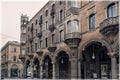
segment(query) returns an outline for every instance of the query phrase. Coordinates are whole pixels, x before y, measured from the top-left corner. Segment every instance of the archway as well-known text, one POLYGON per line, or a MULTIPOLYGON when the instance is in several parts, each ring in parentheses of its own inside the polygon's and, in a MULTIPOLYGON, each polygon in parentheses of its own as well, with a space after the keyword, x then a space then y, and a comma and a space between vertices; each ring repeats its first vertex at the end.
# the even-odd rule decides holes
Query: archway
POLYGON ((61 79, 65 79, 69 78, 70 72, 70 71, 69 68, 70 70, 69 64, 70 66, 69 58, 68 54, 65 53, 67 52, 61 51, 56 58, 57 62, 56 63, 56 74, 57 78, 61 79))
POLYGON ((18 68, 16 64, 14 64, 13 66, 12 64, 11 73, 11 77, 18 77, 18 68))
POLYGON ((43 78, 50 79, 52 79, 52 60, 51 59, 47 54, 44 58, 43 63, 43 67, 42 65, 43 69, 43 78))
POLYGON ((25 77, 30 77, 31 76, 30 67, 30 60, 26 60, 25 69, 25 77))
POLYGON ((99 78, 103 79, 107 79, 111 78, 111 60, 110 58, 107 54, 108 51, 106 47, 105 46, 101 46, 103 45, 99 42, 94 42, 96 41, 89 43, 85 46, 83 53, 82 51, 82 55, 81 68, 81 78, 91 79, 95 79, 99 78))
POLYGON ((33 76, 36 78, 40 78, 40 67, 38 58, 34 58, 34 62, 32 63, 34 63, 33 76))

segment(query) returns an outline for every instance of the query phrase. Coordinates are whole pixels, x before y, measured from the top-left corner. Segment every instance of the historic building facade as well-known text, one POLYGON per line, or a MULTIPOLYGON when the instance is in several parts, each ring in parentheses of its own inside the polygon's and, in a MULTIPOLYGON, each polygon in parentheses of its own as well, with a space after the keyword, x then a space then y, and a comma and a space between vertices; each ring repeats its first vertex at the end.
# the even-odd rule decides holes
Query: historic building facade
POLYGON ((71 78, 94 79, 99 78, 103 79, 108 79, 112 78, 115 79, 119 77, 118 73, 119 57, 118 53, 119 48, 118 43, 119 43, 118 39, 119 23, 118 15, 119 11, 119 5, 118 1, 79 1, 75 0, 71 1, 63 1, 59 0, 61 1, 50 1, 30 20, 29 20, 27 15, 21 15, 21 53, 19 58, 23 61, 24 67, 23 73, 24 77, 28 77, 31 76, 32 78, 37 77, 35 78, 60 79, 71 78))
POLYGON ((9 41, 2 47, 1 52, 1 75, 6 78, 11 77, 22 77, 22 76, 23 71, 22 73, 23 69, 22 71, 23 67, 21 60, 19 59, 20 51, 20 43, 19 43, 15 41, 9 41))

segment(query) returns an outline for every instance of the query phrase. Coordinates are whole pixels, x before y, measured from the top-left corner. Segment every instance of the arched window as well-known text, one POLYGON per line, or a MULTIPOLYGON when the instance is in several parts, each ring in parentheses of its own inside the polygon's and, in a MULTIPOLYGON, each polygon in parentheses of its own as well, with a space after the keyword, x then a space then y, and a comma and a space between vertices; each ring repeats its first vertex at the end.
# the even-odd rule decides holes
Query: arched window
POLYGON ((89 30, 91 30, 95 28, 95 14, 91 14, 89 17, 89 30))
POLYGON ((60 16, 59 17, 61 22, 63 19, 63 10, 60 11, 60 16))
POLYGON ((116 13, 115 4, 112 4, 108 6, 107 11, 107 16, 110 17, 115 17, 116 15, 116 13))
POLYGON ((51 23, 54 24, 55 24, 55 17, 53 15, 51 18, 51 23))
POLYGON ((47 20, 45 24, 46 26, 46 31, 48 28, 48 22, 47 20))
POLYGON ((67 2, 67 7, 70 8, 71 6, 71 1, 69 0, 67 2))
POLYGON ((73 7, 78 7, 78 0, 74 0, 73 3, 73 7))
POLYGON ((42 22, 42 16, 41 14, 39 23, 41 26, 42 22))
POLYGON ((78 20, 74 20, 73 23, 73 28, 74 30, 71 31, 78 32, 79 22, 78 20))
POLYGON ((71 21, 68 21, 67 24, 67 32, 70 33, 71 33, 71 21))

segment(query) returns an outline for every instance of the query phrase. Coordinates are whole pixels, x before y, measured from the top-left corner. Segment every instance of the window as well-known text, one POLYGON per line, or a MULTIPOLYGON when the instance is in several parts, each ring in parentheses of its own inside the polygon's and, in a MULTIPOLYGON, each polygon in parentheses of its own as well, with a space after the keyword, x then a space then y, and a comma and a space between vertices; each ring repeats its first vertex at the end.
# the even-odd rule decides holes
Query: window
POLYGON ((33 46, 31 44, 31 52, 33 52, 33 46))
POLYGON ((48 10, 46 10, 45 15, 48 16, 48 10))
POLYGON ((67 24, 67 29, 68 33, 71 33, 71 21, 68 21, 67 24))
POLYGON ((55 18, 56 17, 52 16, 52 24, 55 24, 55 18))
POLYGON ((42 41, 40 41, 40 42, 39 48, 43 48, 42 47, 41 44, 42 46, 42 41))
POLYGON ((91 14, 89 17, 89 30, 91 30, 95 28, 95 14, 91 14))
POLYGON ((59 4, 61 5, 62 4, 62 0, 59 0, 59 4))
POLYGON ((37 43, 35 43, 35 52, 37 49, 37 43))
POLYGON ((29 47, 27 49, 29 54, 29 47))
POLYGON ((37 35, 37 28, 36 30, 36 37, 37 35))
POLYGON ((89 2, 92 2, 94 0, 89 0, 89 2))
POLYGON ((23 48, 22 53, 22 55, 25 55, 25 50, 23 48))
POLYGON ((74 29, 73 27, 74 30, 72 31, 77 32, 78 32, 79 23, 78 20, 74 20, 73 23, 73 25, 74 29))
POLYGON ((74 0, 73 3, 73 7, 78 7, 78 2, 77 1, 79 0, 74 0))
POLYGON ((36 26, 38 22, 38 21, 36 18, 36 26))
POLYGON ((110 17, 115 17, 116 15, 115 4, 112 4, 108 6, 107 11, 107 16, 110 17))
POLYGON ((60 11, 60 16, 59 17, 61 22, 63 19, 63 10, 60 11))
POLYGON ((54 42, 54 34, 52 34, 52 45, 54 42))
POLYGON ((42 23, 42 15, 40 16, 40 20, 39 24, 41 25, 42 23))
POLYGON ((47 20, 45 24, 46 26, 46 31, 48 28, 48 22, 47 20))
POLYGON ((16 48, 14 48, 14 52, 16 52, 16 48))
POLYGON ((62 29, 60 32, 60 42, 64 40, 64 31, 62 29))
POLYGON ((47 43, 48 39, 47 37, 45 40, 46 44, 46 48, 48 45, 48 41, 47 43))
POLYGON ((25 35, 21 35, 21 43, 25 43, 26 41, 25 35))
POLYGON ((13 56, 13 61, 16 61, 16 56, 13 56))
POLYGON ((69 1, 71 0, 67 1, 67 5, 69 9, 71 6, 71 1, 69 1))

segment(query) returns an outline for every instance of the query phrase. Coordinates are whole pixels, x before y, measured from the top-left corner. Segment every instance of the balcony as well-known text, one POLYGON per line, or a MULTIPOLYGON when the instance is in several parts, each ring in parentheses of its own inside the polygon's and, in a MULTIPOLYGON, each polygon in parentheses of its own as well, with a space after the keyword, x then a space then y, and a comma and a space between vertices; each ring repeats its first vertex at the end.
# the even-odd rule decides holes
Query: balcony
POLYGON ((26 24, 21 24, 21 27, 26 27, 26 24))
POLYGON ((48 49, 50 52, 54 52, 56 49, 57 48, 55 44, 50 44, 48 45, 48 49))
POLYGON ((54 31, 55 27, 54 23, 53 25, 52 23, 50 26, 49 24, 49 29, 51 32, 54 31))
POLYGON ((43 49, 39 49, 41 48, 37 49, 36 53, 40 56, 42 56, 43 52, 43 49))
POLYGON ((21 43, 22 45, 26 44, 26 41, 21 41, 21 43))
POLYGON ((76 15, 80 14, 79 13, 79 9, 76 7, 71 7, 67 10, 66 14, 67 16, 71 14, 76 15))
POLYGON ((39 39, 41 36, 42 38, 42 32, 41 30, 38 34, 39 39))
POLYGON ((55 15, 55 9, 53 8, 52 7, 50 15, 53 16, 55 15))
POLYGON ((115 17, 111 17, 104 20, 102 21, 104 22, 100 23, 100 33, 101 33, 106 36, 111 35, 109 34, 114 34, 118 33, 119 27, 118 29, 119 23, 119 19, 118 18, 120 17, 117 16, 115 17))
POLYGON ((81 40, 81 34, 78 32, 74 32, 72 33, 67 33, 65 36, 65 41, 64 42, 70 47, 77 47, 79 44, 81 40))
POLYGON ((33 38, 31 37, 30 36, 29 41, 32 43, 33 42, 33 38))

